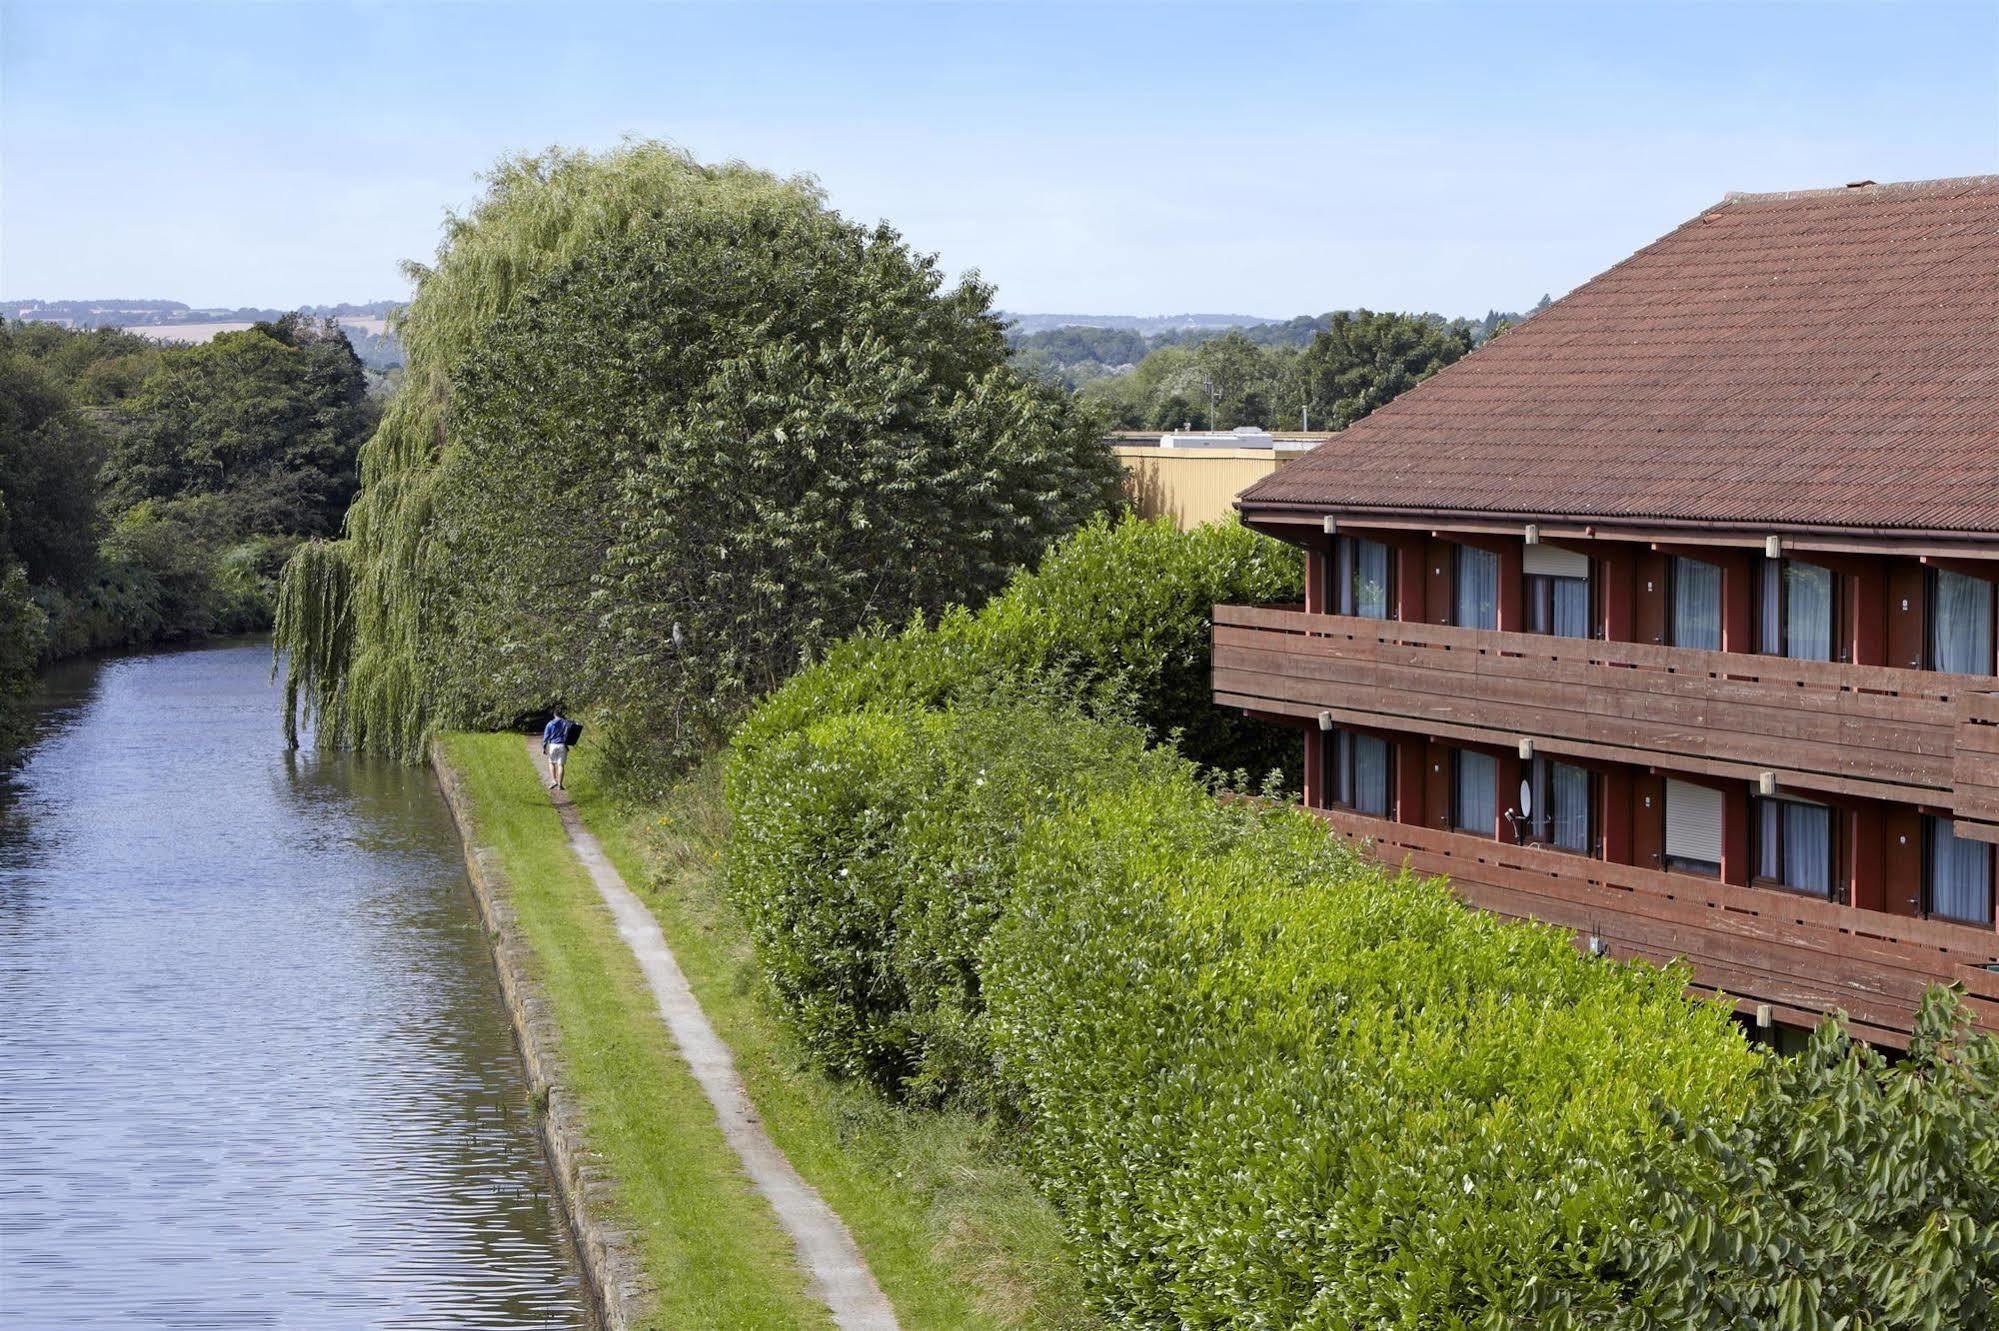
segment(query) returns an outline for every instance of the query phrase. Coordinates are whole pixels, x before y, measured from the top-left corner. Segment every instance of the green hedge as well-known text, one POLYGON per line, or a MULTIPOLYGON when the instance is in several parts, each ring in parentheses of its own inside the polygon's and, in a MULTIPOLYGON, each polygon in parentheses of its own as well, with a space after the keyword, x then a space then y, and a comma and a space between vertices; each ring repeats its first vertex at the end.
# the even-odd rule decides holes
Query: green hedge
POLYGON ((730 772, 731 884, 787 1018, 818 1062, 897 1094, 984 1104, 1013 1123, 1025 1160, 1062 1213, 1105 1313, 1130 1326, 1518 1326, 1906 1328, 1989 1325, 1999 1275, 1999 1045, 1952 1032, 1953 999, 1937 990, 1911 1057, 1893 1064, 1824 1028, 1806 1058, 1771 1058, 1744 1044, 1720 1006, 1687 1000, 1682 972, 1588 960, 1558 931, 1468 911, 1438 882, 1391 875, 1344 850, 1305 814, 1217 802, 1185 759, 1145 746, 1140 731, 1032 700, 967 696, 948 709, 879 708, 834 715, 737 755, 730 772))
POLYGON ((1019 575, 977 614, 954 609, 933 628, 915 624, 897 635, 853 638, 771 695, 740 727, 731 743, 739 753, 797 732, 814 720, 890 701, 930 707, 999 679, 1020 687, 1037 681, 1051 692, 1080 701, 1092 714, 1136 721, 1158 739, 1177 734, 1180 752, 1208 768, 1246 771, 1255 781, 1278 769, 1295 785, 1302 749, 1294 734, 1214 707, 1210 684, 1211 611, 1214 604, 1294 601, 1302 597, 1302 558, 1297 550, 1228 521, 1181 532, 1168 519, 1092 523, 1054 549, 1034 573, 1019 575))
POLYGON ((1027 1158, 1065 1214, 1106 1309, 1139 1325, 1428 1324, 1468 1307, 1525 1313, 1615 1306, 1615 1283, 1597 1271, 1639 1198, 1642 1147, 1666 1138, 1650 1109, 1656 1099, 1693 1117, 1742 1104, 1755 1058, 1716 1008, 1686 1002, 1683 974, 1589 962, 1553 930, 1501 922, 1459 907, 1440 884, 1390 876, 1339 848, 1310 818, 1216 803, 1183 759, 1144 747, 1139 731, 1031 702, 968 702, 944 711, 870 710, 833 717, 739 756, 731 771, 731 886, 751 922, 761 961, 796 1031, 821 1062, 893 1090, 985 1101, 1019 1121, 1027 1158))
MULTIPOLYGON (((1999 1042, 1964 1036, 1957 1000, 1934 990, 1909 1057, 1893 1063, 1823 1027, 1804 1058, 1770 1057, 1743 1042, 1720 1005, 1687 999, 1684 972, 1588 959, 1559 931, 1469 911, 1441 883, 1392 874, 1344 850, 1308 815, 1216 800, 1193 761, 1147 740, 1192 723, 1210 601, 1267 598, 1285 575, 1240 528, 1194 533, 1134 523, 1086 531, 978 615, 846 646, 771 697, 738 734, 729 767, 730 882, 784 1013, 815 1060, 897 1095, 984 1105, 1005 1119, 1040 1184, 1062 1212, 1098 1302, 1116 1324, 1146 1327, 1615 1327, 1627 1331, 1772 1327, 1810 1331, 1991 1326, 1999 1280, 1999 1042)), ((1204 730, 1209 761, 1237 740, 1204 730)))
POLYGON ((1013 904, 990 943, 984 977, 993 1052, 1025 1114, 1027 1154, 1091 1256, 1090 1275, 1117 1319, 1144 1326, 1450 1326, 1472 1317, 1507 1326, 1617 1308, 1622 1290, 1603 1262, 1642 1199, 1645 1165, 1665 1141, 1652 1112, 1656 1100, 1690 1116, 1729 1115, 1743 1102, 1754 1057, 1717 1008, 1686 1002, 1684 973, 1590 962, 1555 930, 1502 921, 1461 907, 1438 882, 1391 876, 1342 852, 1311 818, 1222 808, 1196 788, 1150 785, 1114 793, 1036 829, 1022 850, 1013 904))
POLYGON ((875 711, 836 715, 739 757, 729 768, 729 800, 736 813, 728 866, 731 890, 745 910, 761 962, 793 1025, 823 1065, 900 1097, 990 1102, 989 1055, 979 1030, 978 951, 1014 880, 1014 858, 1022 829, 1093 792, 1126 783, 1151 770, 1181 770, 1184 762, 1163 751, 1149 752, 1135 729, 1091 721, 1078 713, 1013 702, 949 712, 875 711))

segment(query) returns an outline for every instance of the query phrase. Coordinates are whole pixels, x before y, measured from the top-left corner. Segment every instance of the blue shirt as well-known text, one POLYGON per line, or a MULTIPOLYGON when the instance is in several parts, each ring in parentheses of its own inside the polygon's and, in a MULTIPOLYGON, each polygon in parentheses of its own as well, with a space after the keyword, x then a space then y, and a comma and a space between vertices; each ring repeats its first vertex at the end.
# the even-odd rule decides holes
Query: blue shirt
POLYGON ((551 744, 561 743, 565 732, 563 719, 558 716, 551 719, 545 727, 542 736, 542 742, 544 746, 551 744))

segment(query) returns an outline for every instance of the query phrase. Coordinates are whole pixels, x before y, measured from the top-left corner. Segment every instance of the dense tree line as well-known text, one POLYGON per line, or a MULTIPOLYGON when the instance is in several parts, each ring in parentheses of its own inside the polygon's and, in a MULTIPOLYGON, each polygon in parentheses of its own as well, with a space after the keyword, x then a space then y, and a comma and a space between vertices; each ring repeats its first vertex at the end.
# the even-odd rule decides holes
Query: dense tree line
POLYGON ((374 422, 365 372, 345 339, 331 324, 292 315, 195 346, 167 346, 115 329, 74 331, 48 323, 13 323, 0 330, 0 688, 9 703, 27 688, 37 665, 80 652, 269 626, 277 571, 301 537, 332 533, 355 489, 357 447, 374 422))
POLYGON ((1361 311, 1336 313, 1304 346, 1260 345, 1240 329, 1188 345, 1165 346, 1148 354, 1126 373, 1088 380, 1079 391, 1083 400, 1097 406, 1114 427, 1129 429, 1229 429, 1246 424, 1275 429, 1342 429, 1470 351, 1475 343, 1470 328, 1422 316, 1361 311))
MULTIPOLYGON (((1528 316, 1494 310, 1479 319, 1447 318, 1437 315, 1378 315, 1361 310, 1297 316, 1287 320, 1246 323, 1236 327, 1173 327, 1149 333, 1131 327, 1076 324, 1025 332, 1015 329, 1009 334, 1015 363, 1029 373, 1074 388, 1102 379, 1131 375, 1153 354, 1174 349, 1191 351, 1216 340, 1244 341, 1267 352, 1302 351, 1343 324, 1389 317, 1414 327, 1428 323, 1450 333, 1463 333, 1474 348, 1528 316)), ((1272 420, 1247 422, 1280 429, 1286 422, 1272 420)), ((1545 295, 1532 311, 1537 312, 1552 302, 1545 295)), ((1281 366, 1284 357, 1276 353, 1270 357, 1273 367, 1281 366)), ((1184 364, 1180 358, 1168 358, 1168 366, 1184 364)), ((1169 371, 1153 370, 1154 378, 1169 371)))
POLYGON ((981 600, 1054 539, 1118 503, 1119 471, 1095 419, 1065 392, 1014 369, 989 289, 972 280, 947 289, 935 264, 886 227, 862 228, 828 210, 814 187, 739 166, 707 167, 666 146, 639 142, 603 155, 556 153, 502 162, 476 210, 451 224, 435 266, 415 270, 416 291, 401 323, 408 374, 365 453, 368 482, 349 516, 346 540, 306 545, 287 569, 276 629, 289 654, 292 714, 317 721, 319 738, 413 757, 434 725, 502 723, 560 702, 608 720, 627 774, 673 762, 715 743, 739 709, 855 628, 981 600))

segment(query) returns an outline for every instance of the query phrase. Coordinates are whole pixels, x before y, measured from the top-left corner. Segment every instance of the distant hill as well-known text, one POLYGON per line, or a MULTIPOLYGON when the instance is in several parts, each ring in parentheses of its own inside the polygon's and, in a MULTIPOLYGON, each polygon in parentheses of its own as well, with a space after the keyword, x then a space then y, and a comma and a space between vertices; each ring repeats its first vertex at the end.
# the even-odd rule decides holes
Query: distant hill
MULTIPOLYGON (((142 299, 46 300, 34 299, 0 299, 0 314, 25 321, 54 323, 77 329, 118 327, 165 342, 204 342, 221 333, 241 330, 257 322, 274 321, 291 310, 247 307, 193 307, 179 301, 142 299)), ((297 307, 312 318, 337 318, 362 362, 371 370, 383 371, 403 365, 403 351, 386 321, 401 302, 383 301, 297 307)))
MULTIPOLYGON (((141 299, 42 300, 36 299, 0 299, 0 308, 9 317, 33 321, 52 322, 78 328, 117 327, 136 329, 147 326, 189 323, 255 322, 273 320, 292 310, 249 307, 192 307, 180 301, 141 299)), ((295 307, 310 316, 384 320, 401 302, 384 300, 360 304, 314 305, 295 307)))
POLYGON ((1193 313, 1146 316, 1025 313, 999 311, 998 316, 1010 324, 1010 335, 1016 338, 1035 333, 1070 327, 1085 327, 1130 330, 1146 336, 1168 331, 1206 329, 1222 330, 1276 321, 1260 316, 1229 314, 1193 313))

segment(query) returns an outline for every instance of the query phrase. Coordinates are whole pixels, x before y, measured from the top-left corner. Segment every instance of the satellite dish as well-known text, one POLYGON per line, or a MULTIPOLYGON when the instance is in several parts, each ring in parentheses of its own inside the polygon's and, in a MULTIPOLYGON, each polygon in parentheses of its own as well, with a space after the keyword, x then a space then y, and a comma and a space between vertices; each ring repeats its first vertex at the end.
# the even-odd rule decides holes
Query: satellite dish
POLYGON ((1530 782, 1524 779, 1520 782, 1519 793, 1519 806, 1523 817, 1532 817, 1532 798, 1530 782))

